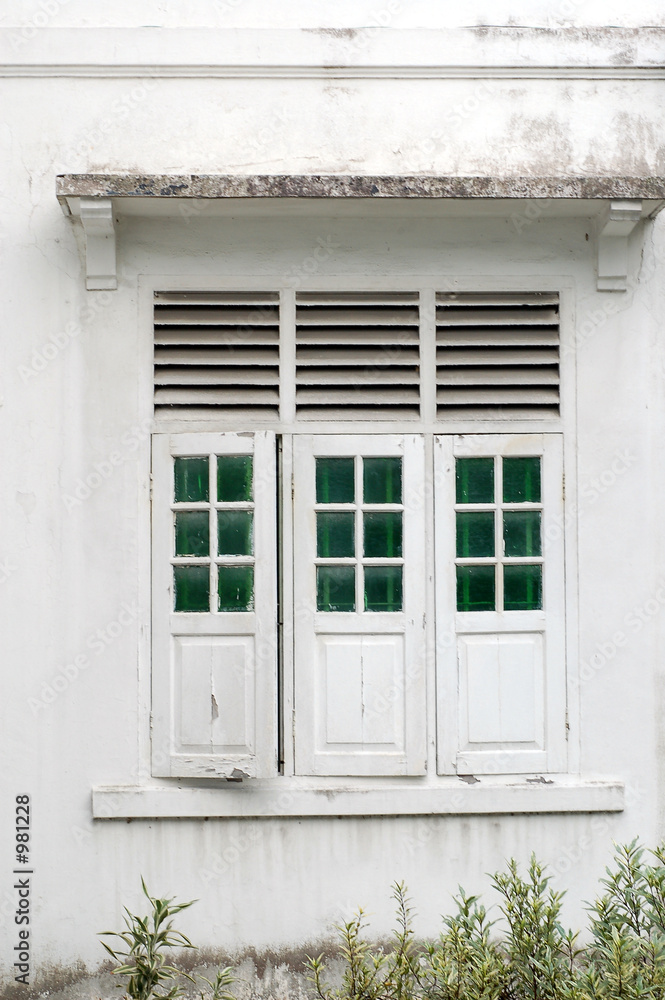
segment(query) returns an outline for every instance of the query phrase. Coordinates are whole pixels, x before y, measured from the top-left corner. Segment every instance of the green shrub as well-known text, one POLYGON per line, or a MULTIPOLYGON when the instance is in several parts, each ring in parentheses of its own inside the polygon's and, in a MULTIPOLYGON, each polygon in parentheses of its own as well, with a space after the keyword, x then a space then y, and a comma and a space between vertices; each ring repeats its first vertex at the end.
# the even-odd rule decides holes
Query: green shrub
MULTIPOLYGON (((126 996, 132 1000, 173 1000, 184 992, 184 982, 196 983, 195 978, 167 963, 168 950, 175 947, 191 949, 195 947, 183 933, 173 929, 173 917, 195 901, 174 904, 173 899, 159 899, 150 895, 143 879, 141 879, 142 889, 151 905, 151 916, 139 917, 125 907, 125 930, 120 932, 110 931, 100 932, 105 936, 117 937, 124 946, 123 951, 118 944, 117 949, 102 941, 103 946, 114 961, 120 963, 111 971, 125 979, 124 987, 126 996)), ((231 968, 226 968, 218 971, 215 980, 211 981, 201 976, 196 977, 208 987, 198 991, 202 1000, 218 1000, 235 1000, 227 988, 235 981, 231 968)))

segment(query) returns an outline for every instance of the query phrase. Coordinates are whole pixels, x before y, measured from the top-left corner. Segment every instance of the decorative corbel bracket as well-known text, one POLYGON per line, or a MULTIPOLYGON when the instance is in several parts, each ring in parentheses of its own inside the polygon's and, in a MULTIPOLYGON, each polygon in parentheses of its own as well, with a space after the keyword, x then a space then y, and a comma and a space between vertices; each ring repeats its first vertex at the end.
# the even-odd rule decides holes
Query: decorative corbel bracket
POLYGON ((86 286, 87 290, 117 289, 116 254, 116 242, 112 200, 80 197, 80 218, 84 229, 86 244, 86 286))
POLYGON ((642 217, 642 201, 639 199, 611 200, 599 228, 598 243, 598 276, 597 287, 599 291, 626 291, 628 275, 628 237, 642 217))

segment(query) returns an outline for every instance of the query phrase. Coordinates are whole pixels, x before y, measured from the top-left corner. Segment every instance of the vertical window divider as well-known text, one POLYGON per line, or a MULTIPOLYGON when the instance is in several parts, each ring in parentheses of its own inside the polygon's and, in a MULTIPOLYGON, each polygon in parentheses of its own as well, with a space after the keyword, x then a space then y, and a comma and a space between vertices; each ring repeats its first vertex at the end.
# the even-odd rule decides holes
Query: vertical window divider
POLYGON ((420 327, 419 346, 420 368, 419 377, 420 387, 421 420, 427 427, 436 421, 437 402, 436 397, 437 388, 436 367, 436 293, 434 288, 425 288, 420 290, 420 327))
POLYGON ((280 388, 280 420, 282 424, 290 425, 295 421, 296 407, 296 293, 295 289, 282 289, 280 296, 280 314, 279 329, 280 333, 279 354, 280 388))
POLYGON ((504 611, 504 573, 503 569, 504 563, 503 536, 503 458, 498 454, 495 458, 495 502, 496 574, 496 609, 499 613, 504 611))
POLYGON ((217 462, 215 454, 209 454, 209 500, 210 546, 209 559, 210 581, 210 612, 216 612, 218 604, 217 591, 217 550, 218 546, 217 537, 217 512, 216 508, 217 494, 217 462))
POLYGON ((356 584, 356 614, 362 614, 364 610, 364 575, 363 552, 363 534, 364 530, 363 515, 363 459, 361 455, 355 455, 355 544, 356 566, 355 580, 356 584))

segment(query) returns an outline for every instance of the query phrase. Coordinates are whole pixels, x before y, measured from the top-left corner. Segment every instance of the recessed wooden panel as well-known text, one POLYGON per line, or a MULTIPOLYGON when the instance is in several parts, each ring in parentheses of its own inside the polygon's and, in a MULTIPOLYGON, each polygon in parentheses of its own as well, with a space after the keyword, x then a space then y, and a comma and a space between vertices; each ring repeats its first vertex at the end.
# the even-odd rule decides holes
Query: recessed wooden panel
POLYGON ((176 717, 175 743, 177 748, 190 751, 197 750, 211 752, 251 752, 254 736, 252 723, 254 695, 254 639, 250 636, 197 636, 174 636, 174 655, 175 687, 180 693, 176 717))
POLYGON ((492 635, 487 634, 460 636, 459 643, 460 690, 462 694, 461 721, 462 746, 479 748, 486 744, 528 744, 532 746, 543 746, 543 709, 544 675, 543 641, 540 633, 520 634, 492 635))
POLYGON ((317 668, 319 692, 318 748, 344 745, 348 749, 378 748, 399 749, 404 748, 403 681, 403 636, 342 636, 320 635, 317 642, 318 658, 317 668))

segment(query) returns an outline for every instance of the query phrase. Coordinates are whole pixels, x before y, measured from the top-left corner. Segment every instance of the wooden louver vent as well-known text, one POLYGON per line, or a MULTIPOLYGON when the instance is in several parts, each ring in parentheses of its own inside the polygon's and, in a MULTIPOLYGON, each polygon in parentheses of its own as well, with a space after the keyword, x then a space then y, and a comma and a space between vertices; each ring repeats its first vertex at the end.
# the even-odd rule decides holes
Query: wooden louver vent
POLYGON ((439 419, 454 417, 477 419, 500 417, 526 417, 557 416, 559 411, 559 302, 557 293, 492 293, 474 294, 438 293, 436 308, 437 400, 437 415, 439 419))
POLYGON ((296 295, 296 414, 301 419, 417 419, 420 413, 419 306, 417 293, 302 293, 296 295))
POLYGON ((226 415, 276 417, 279 411, 279 294, 274 292, 212 293, 197 292, 185 293, 157 292, 154 301, 154 401, 156 414, 192 419, 226 415))

